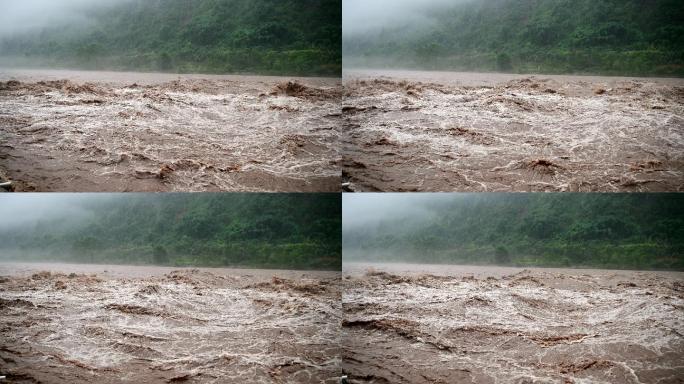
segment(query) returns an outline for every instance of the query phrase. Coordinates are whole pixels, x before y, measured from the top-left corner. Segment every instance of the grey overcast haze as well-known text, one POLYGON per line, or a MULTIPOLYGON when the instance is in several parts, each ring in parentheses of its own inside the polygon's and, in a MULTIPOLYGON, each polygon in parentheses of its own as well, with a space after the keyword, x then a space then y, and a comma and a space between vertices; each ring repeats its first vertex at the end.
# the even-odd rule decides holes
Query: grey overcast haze
POLYGON ((88 209, 88 205, 97 204, 122 196, 104 193, 100 194, 60 193, 38 193, 34 194, 20 193, 1 193, 0 198, 0 231, 23 226, 31 226, 41 223, 48 223, 59 222, 61 227, 67 223, 72 224, 91 217, 92 213, 88 209))
POLYGON ((406 24, 422 24, 429 23, 431 13, 467 0, 343 0, 343 34, 349 36, 388 27, 406 24))
POLYGON ((82 24, 89 22, 88 12, 94 9, 106 7, 116 3, 126 2, 130 0, 0 0, 0 37, 35 31, 43 28, 77 23, 82 24))
POLYGON ((419 221, 433 217, 434 211, 430 208, 431 203, 457 200, 469 198, 473 194, 462 193, 363 193, 361 194, 343 194, 343 229, 350 229, 359 225, 374 224, 387 220, 400 220, 409 218, 413 221, 419 221))

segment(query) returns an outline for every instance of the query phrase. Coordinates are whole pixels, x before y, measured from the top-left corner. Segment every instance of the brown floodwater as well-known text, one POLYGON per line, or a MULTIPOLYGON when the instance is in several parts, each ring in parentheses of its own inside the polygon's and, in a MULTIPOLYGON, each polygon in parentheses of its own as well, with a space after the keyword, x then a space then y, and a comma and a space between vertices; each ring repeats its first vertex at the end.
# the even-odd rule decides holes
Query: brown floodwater
POLYGON ((611 192, 682 191, 684 187, 684 79, 583 76, 514 75, 502 74, 400 71, 348 70, 344 73, 345 93, 343 99, 344 134, 342 138, 343 164, 343 180, 346 190, 357 191, 602 191, 611 192))
POLYGON ((157 267, 30 263, 0 263, 0 373, 13 383, 233 383, 338 383, 341 373, 340 341, 341 297, 339 272, 255 270, 245 269, 184 269, 157 267))
POLYGON ((417 265, 409 264, 367 264, 345 263, 343 274, 343 371, 353 383, 681 383, 684 377, 684 273, 632 271, 417 265))
POLYGON ((19 70, 0 70, 0 176, 13 180, 16 191, 274 191, 331 192, 340 190, 339 143, 341 81, 333 78, 293 78, 258 76, 181 75, 150 73, 19 70))

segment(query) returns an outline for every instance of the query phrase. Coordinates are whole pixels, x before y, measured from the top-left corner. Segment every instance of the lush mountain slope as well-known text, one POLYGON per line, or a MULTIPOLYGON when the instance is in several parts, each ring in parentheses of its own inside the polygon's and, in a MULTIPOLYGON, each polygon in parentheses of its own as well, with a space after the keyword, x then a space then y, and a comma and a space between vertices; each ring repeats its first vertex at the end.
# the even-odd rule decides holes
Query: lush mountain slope
POLYGON ((346 34, 343 43, 345 66, 387 66, 438 69, 493 70, 513 72, 584 73, 647 75, 684 75, 684 7, 679 0, 472 0, 427 13, 430 23, 387 27, 365 34, 346 34))
POLYGON ((43 28, 37 31, 7 37, 0 41, 0 54, 23 63, 102 68, 191 72, 320 75, 338 76, 341 68, 341 0, 124 0, 111 6, 88 9, 86 21, 43 28))
POLYGON ((564 194, 477 194, 466 197, 453 196, 453 201, 411 204, 412 212, 419 206, 424 212, 405 217, 365 224, 345 229, 343 246, 345 258, 361 260, 404 260, 424 262, 469 263, 490 263, 553 266, 589 266, 619 268, 667 268, 684 269, 684 194, 564 194))
POLYGON ((26 260, 46 258, 79 262, 120 263, 148 263, 205 266, 242 266, 284 268, 308 268, 337 270, 341 268, 341 200, 338 194, 119 194, 103 197, 82 195, 74 197, 76 204, 68 206, 68 213, 47 216, 38 221, 25 225, 10 226, 0 230, 0 255, 26 260))

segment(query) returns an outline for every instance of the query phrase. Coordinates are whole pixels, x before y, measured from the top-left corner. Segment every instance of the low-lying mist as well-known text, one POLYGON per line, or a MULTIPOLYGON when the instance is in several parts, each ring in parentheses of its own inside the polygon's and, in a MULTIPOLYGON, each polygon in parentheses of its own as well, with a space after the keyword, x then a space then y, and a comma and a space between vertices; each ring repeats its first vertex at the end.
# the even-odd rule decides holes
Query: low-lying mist
POLYGON ((684 198, 677 194, 567 194, 344 194, 343 217, 343 257, 345 261, 377 262, 382 261, 459 264, 491 264, 525 266, 592 267, 648 269, 684 269, 684 198))

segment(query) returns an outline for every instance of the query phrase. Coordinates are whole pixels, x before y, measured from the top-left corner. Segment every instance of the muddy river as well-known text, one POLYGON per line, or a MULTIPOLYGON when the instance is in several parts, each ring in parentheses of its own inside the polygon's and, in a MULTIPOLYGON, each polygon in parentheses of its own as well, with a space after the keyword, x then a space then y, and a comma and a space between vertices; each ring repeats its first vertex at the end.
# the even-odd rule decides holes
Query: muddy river
POLYGON ((440 266, 396 264, 345 264, 343 274, 343 370, 352 383, 680 383, 684 374, 684 273, 593 270, 440 266))
POLYGON ((72 71, 0 70, 0 176, 13 180, 18 191, 340 191, 339 142, 341 84, 339 79, 244 76, 178 75, 164 74, 72 71))
POLYGON ((0 263, 0 373, 13 383, 236 383, 338 383, 341 372, 340 343, 341 297, 339 272, 324 272, 214 269, 186 269, 56 264, 24 264, 0 263))
POLYGON ((684 184, 684 79, 528 75, 395 71, 349 70, 344 73, 345 93, 343 99, 344 134, 342 138, 343 162, 343 179, 346 189, 353 191, 594 191, 683 191, 684 184))

